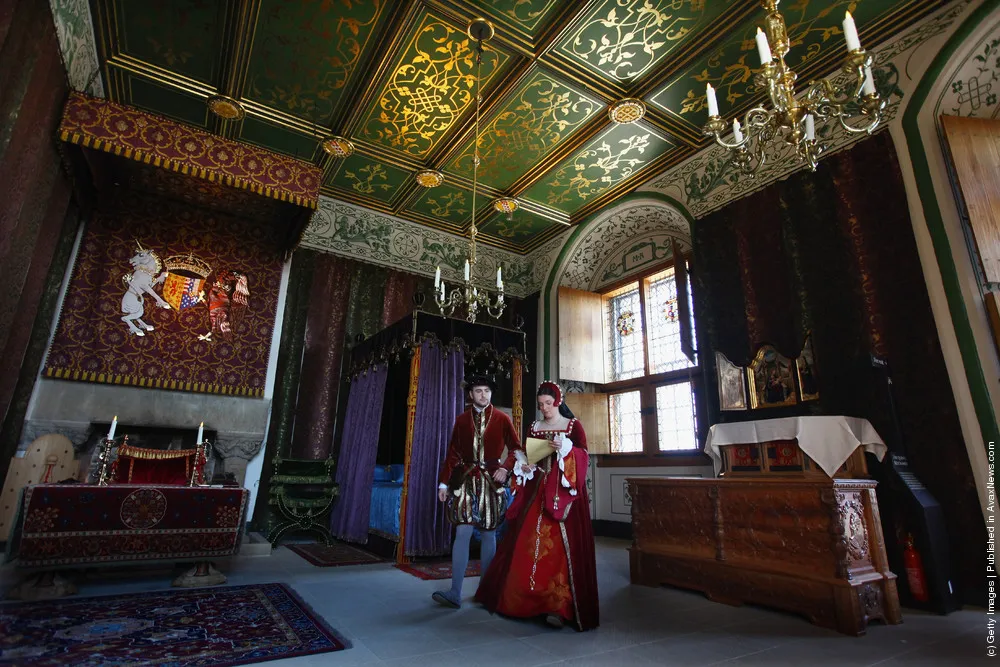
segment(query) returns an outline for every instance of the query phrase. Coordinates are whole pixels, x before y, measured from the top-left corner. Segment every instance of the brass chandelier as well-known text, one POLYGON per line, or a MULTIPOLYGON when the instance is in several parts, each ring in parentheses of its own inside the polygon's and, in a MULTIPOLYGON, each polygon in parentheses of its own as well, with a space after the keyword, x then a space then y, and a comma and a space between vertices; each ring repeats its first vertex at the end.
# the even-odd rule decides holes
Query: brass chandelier
POLYGON ((715 91, 709 83, 706 89, 709 118, 703 133, 713 137, 718 145, 731 151, 735 166, 752 177, 766 162, 765 147, 779 139, 792 146, 799 157, 815 171, 819 159, 827 147, 816 138, 816 122, 837 123, 850 134, 871 133, 880 123, 887 102, 875 90, 871 68, 874 58, 862 49, 852 15, 848 11, 842 24, 848 51, 842 71, 853 76, 849 84, 840 89, 826 79, 811 83, 801 100, 796 99, 794 87, 797 75, 786 65, 784 58, 789 50, 789 40, 784 19, 777 9, 780 0, 760 0, 766 13, 765 30, 757 29, 756 44, 763 69, 755 76, 756 83, 768 90, 772 108, 755 107, 746 112, 743 124, 736 118, 732 124, 732 138, 729 142, 721 137, 731 126, 720 116, 715 91))
MULTIPOLYGON (((471 282, 477 261, 476 252, 476 237, 478 233, 476 221, 478 179, 480 128, 481 97, 480 92, 481 76, 480 72, 483 52, 483 43, 494 36, 494 28, 490 22, 482 18, 475 18, 468 24, 467 33, 470 39, 476 42, 476 93, 475 134, 473 158, 472 218, 470 228, 469 254, 464 266, 464 286, 454 288, 449 293, 445 283, 442 279, 440 266, 436 267, 435 278, 435 301, 443 316, 451 316, 459 305, 465 303, 467 312, 466 319, 474 323, 481 308, 494 318, 500 318, 505 308, 502 268, 498 266, 496 276, 497 297, 493 302, 487 290, 481 290, 471 282)), ((509 211, 511 214, 516 207, 515 201, 509 211)))

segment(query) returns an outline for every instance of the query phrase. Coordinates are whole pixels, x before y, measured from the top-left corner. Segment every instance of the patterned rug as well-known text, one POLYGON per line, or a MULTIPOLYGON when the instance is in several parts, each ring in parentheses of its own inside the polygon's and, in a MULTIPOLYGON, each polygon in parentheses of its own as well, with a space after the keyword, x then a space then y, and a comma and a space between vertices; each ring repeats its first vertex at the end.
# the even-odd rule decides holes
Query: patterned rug
POLYGON ((294 592, 282 584, 260 584, 33 602, 0 604, 0 665, 86 667, 108 665, 194 667, 225 667, 343 650, 350 646, 322 621, 315 616, 294 592))
MULTIPOLYGON (((451 579, 452 575, 452 567, 450 561, 437 561, 433 562, 417 562, 404 565, 398 564, 395 567, 414 576, 426 580, 436 580, 451 579)), ((481 575, 480 566, 480 561, 470 561, 466 571, 465 577, 477 577, 481 575)))
POLYGON ((330 567, 378 563, 385 562, 382 558, 358 548, 340 542, 336 542, 331 545, 327 545, 315 543, 303 544, 286 544, 288 548, 302 557, 312 564, 319 567, 330 567))

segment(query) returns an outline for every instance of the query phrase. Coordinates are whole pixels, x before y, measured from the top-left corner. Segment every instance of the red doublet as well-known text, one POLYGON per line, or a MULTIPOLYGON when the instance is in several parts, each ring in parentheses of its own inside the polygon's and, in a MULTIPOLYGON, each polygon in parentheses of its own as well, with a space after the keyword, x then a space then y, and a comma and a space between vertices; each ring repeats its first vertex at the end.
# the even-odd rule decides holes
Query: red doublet
MULTIPOLYGON (((483 456, 486 467, 491 473, 502 466, 509 471, 513 468, 514 462, 513 452, 521 447, 519 440, 510 418, 506 414, 490 405, 483 412, 482 418, 488 420, 483 439, 483 456), (508 456, 501 463, 501 459, 505 446, 508 450, 508 456)), ((438 483, 447 484, 455 468, 461 466, 478 466, 480 462, 476 460, 474 450, 474 408, 470 407, 456 418, 446 458, 442 466, 438 483)))

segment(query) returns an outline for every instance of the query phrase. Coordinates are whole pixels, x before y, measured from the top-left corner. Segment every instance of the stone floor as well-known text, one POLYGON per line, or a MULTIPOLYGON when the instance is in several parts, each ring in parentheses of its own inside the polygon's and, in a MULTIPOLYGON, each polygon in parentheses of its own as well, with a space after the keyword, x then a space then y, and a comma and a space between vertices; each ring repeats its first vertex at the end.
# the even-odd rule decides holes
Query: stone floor
MULTIPOLYGON (((270 667, 391 665, 447 667, 484 667, 488 665, 516 665, 520 667, 555 664, 590 665, 881 665, 972 665, 986 662, 986 616, 982 609, 968 609, 943 617, 904 610, 904 624, 896 626, 873 625, 864 637, 851 638, 812 625, 799 617, 753 607, 736 608, 708 601, 700 594, 672 589, 630 586, 626 542, 601 538, 597 550, 602 625, 598 630, 580 634, 570 629, 554 630, 540 623, 492 617, 470 600, 479 579, 466 579, 465 604, 460 611, 438 607, 429 596, 445 582, 424 581, 385 564, 328 568, 317 568, 282 546, 267 557, 242 557, 218 564, 233 584, 281 582, 289 585, 353 647, 346 651, 265 663, 270 667)), ((170 587, 171 572, 131 569, 78 581, 81 596, 160 590, 170 587)), ((17 572, 6 566, 0 570, 0 585, 5 589, 20 579, 17 572)))

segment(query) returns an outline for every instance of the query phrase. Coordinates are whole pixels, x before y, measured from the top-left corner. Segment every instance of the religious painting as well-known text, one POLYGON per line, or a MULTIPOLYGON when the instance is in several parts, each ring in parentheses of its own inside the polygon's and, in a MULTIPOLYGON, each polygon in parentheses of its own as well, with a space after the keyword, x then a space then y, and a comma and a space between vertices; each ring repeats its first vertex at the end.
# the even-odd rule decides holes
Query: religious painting
POLYGON ((724 411, 747 410, 746 390, 744 382, 743 368, 734 364, 721 352, 715 352, 720 405, 720 409, 724 411))
POLYGON ((764 345, 759 350, 747 370, 752 409, 792 405, 796 404, 798 399, 795 384, 793 365, 790 359, 778 353, 772 345, 764 345))
POLYGON ((802 401, 809 401, 819 399, 819 393, 817 383, 817 379, 815 357, 811 339, 811 335, 807 334, 802 350, 799 356, 796 360, 796 367, 800 392, 802 401))

